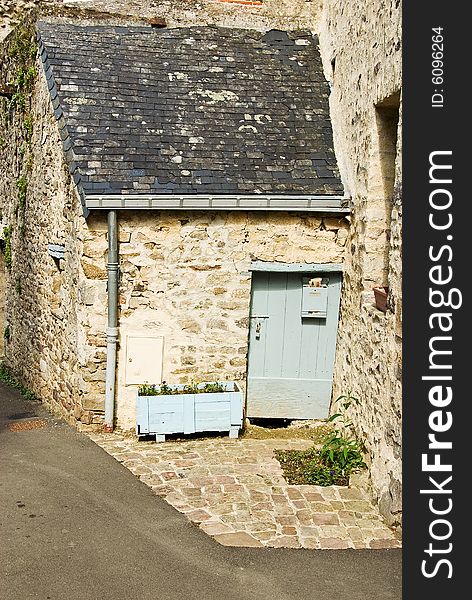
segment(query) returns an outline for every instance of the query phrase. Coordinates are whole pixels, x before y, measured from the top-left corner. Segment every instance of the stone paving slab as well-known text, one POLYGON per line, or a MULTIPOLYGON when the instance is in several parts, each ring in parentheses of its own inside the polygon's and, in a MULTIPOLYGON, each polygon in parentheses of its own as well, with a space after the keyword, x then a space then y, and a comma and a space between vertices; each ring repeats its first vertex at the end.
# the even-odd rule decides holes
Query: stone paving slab
POLYGON ((221 544, 228 546, 325 549, 364 548, 390 548, 402 546, 394 531, 387 527, 363 487, 352 485, 348 487, 339 486, 289 485, 283 477, 281 468, 273 453, 274 449, 306 449, 312 445, 311 440, 206 438, 158 443, 138 439, 117 434, 93 434, 88 436, 126 467, 156 493, 221 544))

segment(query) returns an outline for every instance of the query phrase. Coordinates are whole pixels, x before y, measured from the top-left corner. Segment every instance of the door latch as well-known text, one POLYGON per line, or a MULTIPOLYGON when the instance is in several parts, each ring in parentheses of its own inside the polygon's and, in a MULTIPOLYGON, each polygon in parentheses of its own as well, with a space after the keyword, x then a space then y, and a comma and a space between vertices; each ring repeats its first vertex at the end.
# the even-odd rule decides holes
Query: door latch
POLYGON ((255 339, 259 341, 261 334, 262 323, 262 319, 266 319, 269 318, 269 315, 251 315, 250 318, 255 320, 255 339))
POLYGON ((255 336, 257 340, 260 339, 261 331, 261 321, 257 321, 255 331, 255 336))

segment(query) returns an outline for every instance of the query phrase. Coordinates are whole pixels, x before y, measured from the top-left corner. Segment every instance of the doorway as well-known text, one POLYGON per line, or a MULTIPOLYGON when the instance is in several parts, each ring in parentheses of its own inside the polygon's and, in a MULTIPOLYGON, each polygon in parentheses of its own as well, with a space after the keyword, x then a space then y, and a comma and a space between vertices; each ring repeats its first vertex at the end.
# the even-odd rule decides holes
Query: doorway
POLYGON ((342 277, 340 272, 253 272, 249 340, 247 392, 247 414, 248 418, 306 419, 327 418, 329 410, 331 396, 342 277))

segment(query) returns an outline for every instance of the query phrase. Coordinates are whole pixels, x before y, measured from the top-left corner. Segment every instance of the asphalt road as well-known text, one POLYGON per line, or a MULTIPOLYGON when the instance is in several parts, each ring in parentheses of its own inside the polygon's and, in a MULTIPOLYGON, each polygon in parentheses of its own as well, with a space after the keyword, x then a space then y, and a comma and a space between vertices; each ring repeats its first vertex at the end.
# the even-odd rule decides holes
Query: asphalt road
POLYGON ((0 597, 4 600, 25 600, 31 598, 47 600, 191 600, 396 600, 401 598, 401 550, 363 550, 321 551, 309 550, 230 548, 220 546, 153 493, 127 470, 87 438, 63 422, 52 417, 38 404, 25 401, 19 394, 0 383, 0 597), (48 424, 38 429, 11 431, 8 426, 35 417, 43 418, 48 424))

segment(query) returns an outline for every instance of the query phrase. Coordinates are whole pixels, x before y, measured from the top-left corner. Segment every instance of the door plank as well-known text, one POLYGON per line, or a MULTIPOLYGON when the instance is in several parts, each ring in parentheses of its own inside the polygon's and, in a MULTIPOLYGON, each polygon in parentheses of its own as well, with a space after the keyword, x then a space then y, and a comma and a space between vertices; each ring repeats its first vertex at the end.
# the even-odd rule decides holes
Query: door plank
POLYGON ((249 335, 249 353, 252 359, 248 366, 248 377, 264 372, 264 367, 266 352, 266 338, 267 330, 264 322, 261 326, 261 335, 257 340, 256 331, 257 320, 251 315, 268 315, 268 285, 269 273, 262 273, 252 279, 252 287, 251 312, 249 335))
POLYGON ((286 313, 285 314, 286 301, 287 273, 269 273, 267 314, 270 316, 262 326, 266 331, 265 357, 263 375, 265 376, 280 377, 282 372, 283 352, 284 332, 286 313))
POLYGON ((318 380, 314 388, 312 379, 262 378, 252 378, 251 383, 250 410, 248 405, 248 417, 296 419, 316 419, 327 418, 326 397, 330 394, 331 386, 331 380, 318 380))
POLYGON ((297 274, 287 274, 284 329, 283 333, 282 352, 281 377, 294 378, 300 377, 300 359, 302 351, 302 336, 301 307, 302 291, 301 284, 302 278, 297 274))

